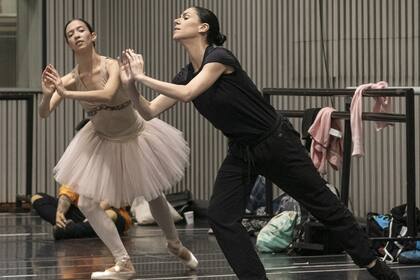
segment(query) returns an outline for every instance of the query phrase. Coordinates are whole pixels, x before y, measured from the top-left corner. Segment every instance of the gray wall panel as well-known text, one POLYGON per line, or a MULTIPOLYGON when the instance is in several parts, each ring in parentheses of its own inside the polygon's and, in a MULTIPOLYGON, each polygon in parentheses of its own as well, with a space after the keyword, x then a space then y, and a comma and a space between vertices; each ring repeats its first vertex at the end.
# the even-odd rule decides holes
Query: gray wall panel
MULTIPOLYGON (((197 4, 211 8, 220 18, 222 31, 229 37, 225 46, 234 52, 250 76, 261 89, 265 87, 329 87, 340 88, 386 79, 392 86, 407 85, 419 85, 419 21, 420 3, 415 0, 334 1, 284 0, 232 0, 228 1, 134 0, 119 1, 111 0, 79 0, 57 1, 48 0, 47 5, 47 61, 55 64, 61 73, 68 72, 73 66, 74 60, 63 39, 63 27, 66 21, 73 17, 82 17, 93 23, 98 34, 97 49, 103 54, 116 58, 124 48, 130 47, 142 53, 145 59, 146 73, 168 82, 187 61, 186 55, 180 46, 170 39, 173 21, 186 7, 197 4)), ((362 216, 368 211, 388 211, 390 207, 405 201, 405 125, 398 124, 379 133, 375 131, 374 124, 366 123, 364 127, 366 157, 352 160, 351 194, 352 206, 357 215, 362 216)), ((191 189, 196 199, 208 199, 217 170, 226 152, 226 140, 188 104, 178 104, 173 109, 162 114, 161 118, 183 131, 191 146, 191 164, 184 179, 174 190, 191 189)), ((34 148, 35 162, 34 184, 37 190, 53 193, 56 187, 52 179, 51 170, 74 134, 74 127, 83 117, 83 112, 76 102, 67 101, 47 120, 36 119, 34 148)), ((302 98, 283 97, 273 99, 273 103, 277 108, 296 109, 334 104, 338 109, 343 109, 343 100, 339 98, 302 98)), ((393 100, 395 112, 404 112, 403 100, 393 100)), ((1 115, 10 118, 8 111, 17 109, 1 103, 1 115)), ((339 187, 339 173, 331 171, 328 178, 339 187)), ((153 98, 156 94, 145 88, 138 86, 147 98, 153 98)), ((7 168, 9 161, 15 157, 9 153, 10 159, 0 161, 1 166, 7 168)), ((416 97, 416 120, 419 116, 420 100, 416 97)), ((373 102, 365 100, 364 109, 369 111, 373 102)), ((417 121, 416 139, 420 139, 420 127, 417 121)), ((2 133, 1 150, 5 151, 5 140, 2 133)), ((416 155, 417 170, 420 170, 418 151, 416 155)), ((300 120, 292 120, 296 126, 300 126, 300 120)), ((1 191, 1 201, 5 199, 5 193, 1 191)), ((0 177, 2 184, 9 180, 0 177)))

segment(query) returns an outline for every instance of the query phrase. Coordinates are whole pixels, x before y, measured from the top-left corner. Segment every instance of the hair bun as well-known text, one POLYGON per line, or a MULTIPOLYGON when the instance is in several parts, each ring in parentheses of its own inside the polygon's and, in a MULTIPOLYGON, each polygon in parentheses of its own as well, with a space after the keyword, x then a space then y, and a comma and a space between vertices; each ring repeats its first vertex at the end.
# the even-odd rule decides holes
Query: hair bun
POLYGON ((226 40, 227 39, 225 35, 221 33, 218 33, 217 37, 216 35, 215 45, 219 46, 223 45, 223 44, 226 40))

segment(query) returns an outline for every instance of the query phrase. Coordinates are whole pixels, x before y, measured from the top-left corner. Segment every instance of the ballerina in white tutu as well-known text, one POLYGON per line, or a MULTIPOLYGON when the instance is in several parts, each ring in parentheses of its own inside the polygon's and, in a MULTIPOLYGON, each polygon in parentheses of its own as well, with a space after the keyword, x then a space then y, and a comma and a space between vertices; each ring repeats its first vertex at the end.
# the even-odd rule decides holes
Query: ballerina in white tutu
POLYGON ((102 272, 93 272, 91 279, 131 279, 135 274, 134 267, 113 223, 99 206, 100 201, 106 201, 117 209, 122 205, 128 205, 138 196, 143 196, 149 203, 152 214, 164 233, 169 251, 180 258, 190 269, 196 269, 198 262, 194 256, 180 241, 163 192, 178 182, 183 177, 185 168, 188 162, 189 148, 180 131, 162 121, 155 119, 146 122, 133 106, 130 98, 120 84, 120 77, 118 61, 98 55, 94 46, 96 35, 89 24, 81 19, 73 19, 65 25, 65 37, 69 46, 74 52, 78 65, 62 78, 51 64, 46 67, 42 75, 42 85, 43 97, 39 107, 39 113, 42 118, 48 117, 64 98, 78 100, 89 116, 91 120, 73 139, 54 169, 54 176, 59 183, 73 186, 75 191, 80 195, 78 206, 87 218, 98 235, 110 250, 115 259, 116 265, 102 272))

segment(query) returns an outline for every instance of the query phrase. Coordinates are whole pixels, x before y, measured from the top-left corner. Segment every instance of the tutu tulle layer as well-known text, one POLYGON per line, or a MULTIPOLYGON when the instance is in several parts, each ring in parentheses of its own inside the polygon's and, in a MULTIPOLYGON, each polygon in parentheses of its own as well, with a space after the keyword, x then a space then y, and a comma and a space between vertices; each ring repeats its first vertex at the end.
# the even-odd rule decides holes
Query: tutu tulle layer
POLYGON ((124 140, 114 140, 100 136, 95 130, 94 125, 90 122, 80 131, 76 135, 69 145, 54 169, 54 175, 57 182, 72 186, 77 193, 92 198, 97 201, 107 201, 115 207, 129 206, 136 196, 142 196, 148 201, 155 199, 164 191, 169 189, 183 178, 189 155, 189 148, 181 132, 168 124, 158 119, 144 122, 141 131, 132 137, 124 140))

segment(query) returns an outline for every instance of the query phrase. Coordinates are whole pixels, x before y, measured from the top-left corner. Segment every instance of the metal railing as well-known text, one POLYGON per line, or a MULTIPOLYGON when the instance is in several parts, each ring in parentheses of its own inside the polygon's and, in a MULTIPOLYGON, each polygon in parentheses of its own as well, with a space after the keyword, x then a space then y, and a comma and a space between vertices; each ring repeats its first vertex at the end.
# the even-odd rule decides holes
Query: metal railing
POLYGON ((15 101, 26 101, 26 164, 25 162, 26 169, 26 176, 25 195, 30 195, 32 192, 32 183, 33 161, 33 146, 34 118, 34 105, 35 95, 39 94, 39 90, 26 89, 6 88, 0 88, 0 101, 6 101, 4 102, 15 101))
MULTIPOLYGON (((417 240, 416 223, 416 214, 415 210, 416 206, 415 176, 415 141, 414 98, 414 88, 389 88, 391 89, 371 90, 367 90, 362 97, 396 96, 405 98, 405 114, 371 113, 362 113, 362 120, 373 121, 401 122, 406 124, 406 172, 407 180, 406 184, 407 192, 407 217, 408 237, 398 238, 405 240, 413 239, 417 240)), ((332 118, 338 118, 346 120, 345 121, 343 161, 341 187, 341 196, 342 202, 346 205, 348 204, 350 173, 351 151, 351 137, 349 104, 347 104, 346 111, 337 111, 332 113, 332 118)), ((279 88, 267 88, 263 90, 263 94, 267 101, 271 102, 271 96, 312 96, 323 97, 342 96, 351 98, 354 93, 354 89, 307 89, 293 88, 289 89, 279 88)), ((273 215, 272 202, 272 183, 266 179, 266 201, 267 213, 273 215)), ((304 111, 290 110, 279 110, 280 113, 288 117, 303 117, 304 111)), ((379 238, 382 240, 395 240, 395 238, 379 238)))

